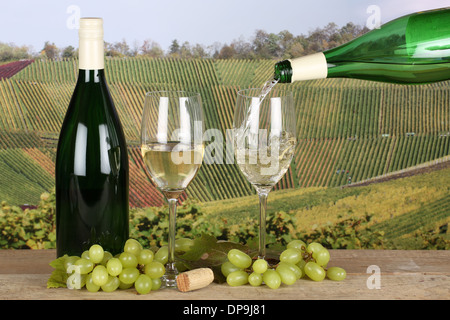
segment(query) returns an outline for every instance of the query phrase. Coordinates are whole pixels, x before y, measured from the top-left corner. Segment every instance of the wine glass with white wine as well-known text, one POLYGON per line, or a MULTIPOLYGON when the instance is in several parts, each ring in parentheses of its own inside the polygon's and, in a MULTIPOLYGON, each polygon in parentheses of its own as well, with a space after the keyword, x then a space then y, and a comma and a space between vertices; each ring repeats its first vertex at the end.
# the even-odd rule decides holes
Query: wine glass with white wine
POLYGON ((235 156, 240 170, 257 191, 260 202, 259 229, 259 247, 258 258, 264 258, 266 254, 266 244, 265 240, 266 230, 266 212, 268 195, 274 185, 281 179, 288 169, 292 160, 296 143, 296 128, 295 113, 292 93, 274 89, 262 93, 260 89, 247 89, 238 92, 233 126, 234 130, 235 156))
POLYGON ((176 287, 176 277, 178 273, 175 263, 175 234, 176 208, 179 197, 197 174, 203 160, 204 146, 202 138, 203 134, 203 114, 200 94, 192 92, 174 91, 160 91, 146 93, 141 128, 141 152, 145 166, 154 184, 162 191, 169 205, 168 261, 166 265, 166 272, 162 280, 162 287, 176 287))

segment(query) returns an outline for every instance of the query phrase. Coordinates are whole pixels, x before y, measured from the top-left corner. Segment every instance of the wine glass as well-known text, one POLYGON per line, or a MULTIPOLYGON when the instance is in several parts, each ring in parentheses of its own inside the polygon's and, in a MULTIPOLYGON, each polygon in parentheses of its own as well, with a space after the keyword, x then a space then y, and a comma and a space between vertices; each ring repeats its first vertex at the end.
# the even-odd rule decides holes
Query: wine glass
POLYGON ((176 287, 176 278, 178 271, 175 265, 175 227, 177 202, 179 197, 196 175, 202 163, 204 150, 203 137, 203 114, 201 97, 199 93, 178 91, 160 91, 146 93, 141 128, 141 152, 145 166, 152 180, 165 196, 169 206, 168 261, 166 265, 166 272, 162 280, 162 287, 176 287))
POLYGON ((233 124, 234 130, 235 156, 239 167, 243 174, 256 190, 260 201, 259 230, 259 247, 258 258, 264 258, 266 253, 265 237, 266 233, 266 211, 268 195, 272 188, 282 177, 288 169, 292 159, 296 143, 296 128, 295 113, 292 93, 275 89, 265 92, 259 88, 242 90, 238 92, 233 124))

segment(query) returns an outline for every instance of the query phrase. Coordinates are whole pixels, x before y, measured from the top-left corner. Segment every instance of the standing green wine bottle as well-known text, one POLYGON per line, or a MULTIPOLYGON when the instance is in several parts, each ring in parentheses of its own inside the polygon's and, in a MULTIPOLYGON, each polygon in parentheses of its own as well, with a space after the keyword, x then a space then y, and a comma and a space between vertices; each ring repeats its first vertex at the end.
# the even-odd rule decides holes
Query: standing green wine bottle
POLYGON ((79 76, 60 133, 56 158, 56 236, 57 256, 67 255, 79 255, 95 243, 101 244, 104 249, 114 254, 121 252, 129 234, 128 212, 129 208, 129 177, 128 156, 125 137, 105 80, 104 61, 103 20, 98 18, 84 18, 80 20, 79 38, 79 76))
POLYGON ((352 78, 397 83, 425 83, 446 80, 450 80, 450 8, 444 8, 416 13, 404 16, 385 24, 379 29, 375 29, 345 44, 327 51, 289 60, 278 62, 275 66, 275 78, 281 83, 290 83, 295 81, 325 78, 352 78))

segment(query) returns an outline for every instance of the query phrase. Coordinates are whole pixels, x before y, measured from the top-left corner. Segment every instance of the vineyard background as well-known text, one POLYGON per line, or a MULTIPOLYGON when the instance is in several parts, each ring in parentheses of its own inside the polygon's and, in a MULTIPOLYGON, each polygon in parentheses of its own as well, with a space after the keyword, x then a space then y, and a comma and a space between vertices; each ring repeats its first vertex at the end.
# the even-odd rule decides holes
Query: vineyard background
MULTIPOLYGON (((324 79, 279 86, 288 88, 294 92, 296 110, 298 143, 291 167, 274 189, 301 189, 315 187, 335 188, 374 179, 421 165, 426 167, 439 163, 447 164, 450 158, 450 86, 448 81, 431 84, 410 86, 346 79, 324 79)), ((271 77, 274 62, 270 60, 221 59, 127 58, 106 59, 106 72, 110 90, 123 125, 129 148, 130 170, 130 207, 162 206, 164 202, 163 196, 152 183, 144 169, 139 150, 139 130, 145 92, 155 90, 188 90, 200 92, 204 105, 206 128, 220 129, 224 134, 232 125, 236 92, 240 89, 260 86, 271 77)), ((0 79, 0 199, 14 205, 36 204, 41 194, 54 187, 54 164, 59 131, 76 81, 78 70, 76 58, 58 61, 42 60, 22 62, 27 65, 16 74, 0 79)), ((202 167, 182 198, 194 198, 205 204, 254 195, 254 191, 235 164, 209 164, 202 167)), ((446 207, 450 202, 447 186, 444 192, 432 200, 446 207)), ((450 215, 447 209, 438 219, 448 219, 450 215)), ((442 170, 442 174, 449 176, 450 170, 442 170)), ((425 205, 431 205, 427 199, 421 199, 425 205)))

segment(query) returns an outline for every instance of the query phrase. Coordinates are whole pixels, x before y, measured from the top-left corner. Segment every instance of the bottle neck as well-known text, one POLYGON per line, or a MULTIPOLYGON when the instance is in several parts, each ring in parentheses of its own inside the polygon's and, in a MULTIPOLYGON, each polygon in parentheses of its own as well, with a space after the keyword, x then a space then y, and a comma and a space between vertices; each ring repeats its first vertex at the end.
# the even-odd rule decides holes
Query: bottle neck
POLYGON ((104 70, 104 44, 103 39, 94 38, 80 38, 79 43, 79 67, 80 71, 83 70, 104 70))
POLYGON ((292 68, 291 63, 289 60, 285 60, 279 62, 275 64, 275 70, 274 79, 278 80, 279 83, 291 83, 292 81, 292 68))
POLYGON ((322 79, 327 77, 328 71, 328 67, 326 58, 323 52, 312 54, 298 58, 286 60, 280 62, 275 65, 275 76, 279 81, 281 83, 289 83, 297 81, 305 80, 322 79))
POLYGON ((104 69, 91 69, 87 70, 85 69, 81 69, 79 70, 78 79, 78 83, 82 83, 86 84, 91 83, 98 83, 105 82, 105 76, 104 69))

